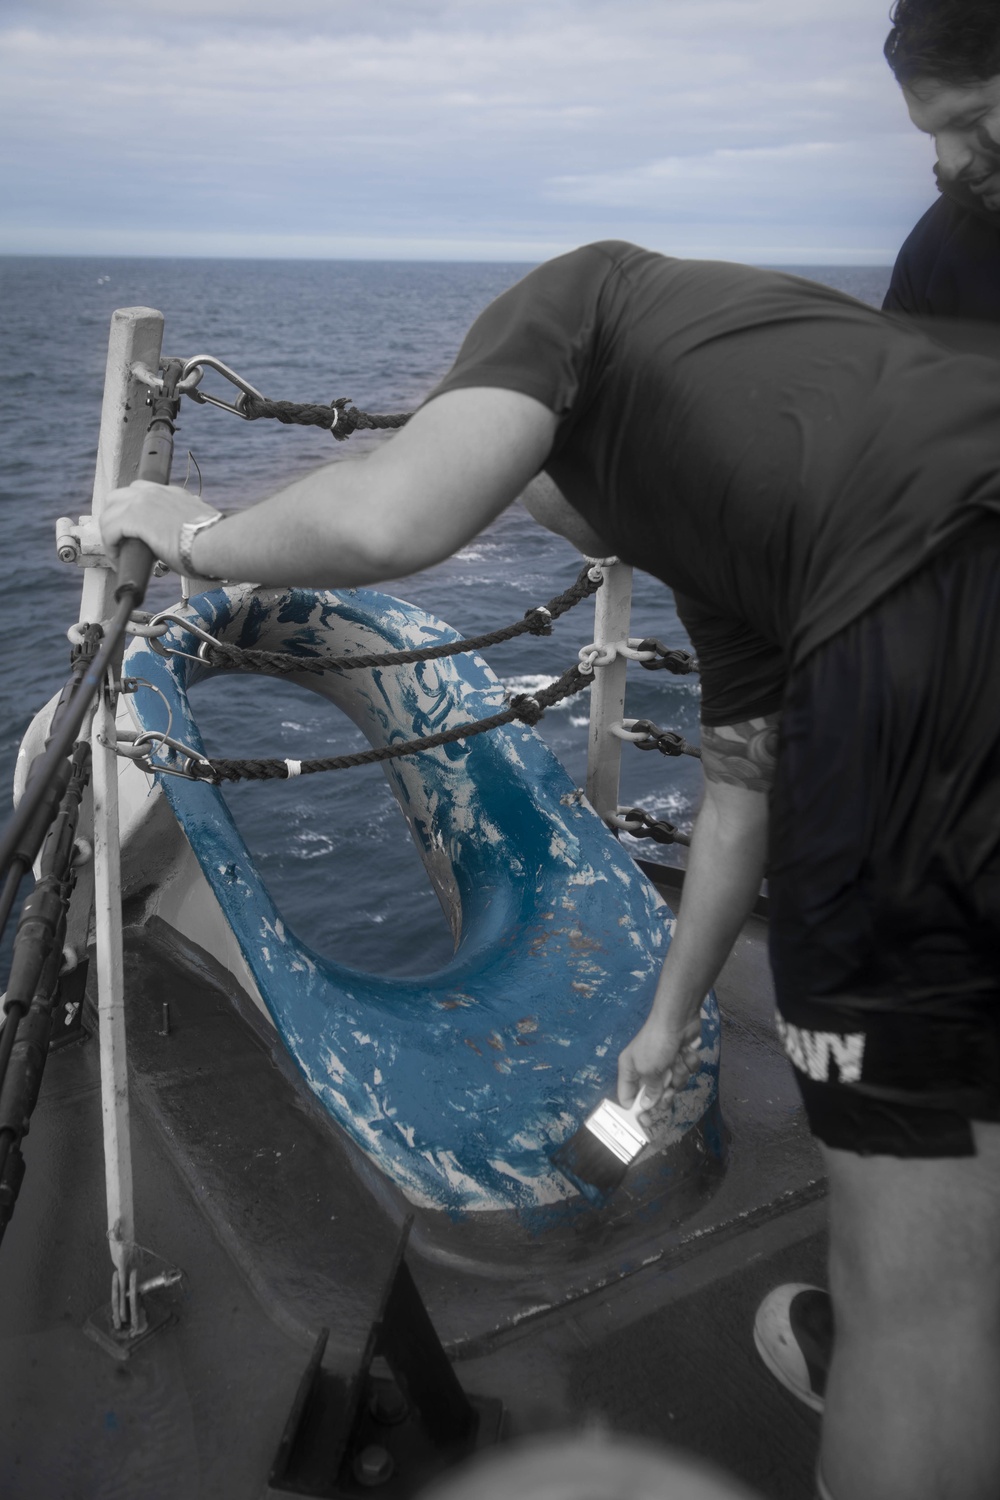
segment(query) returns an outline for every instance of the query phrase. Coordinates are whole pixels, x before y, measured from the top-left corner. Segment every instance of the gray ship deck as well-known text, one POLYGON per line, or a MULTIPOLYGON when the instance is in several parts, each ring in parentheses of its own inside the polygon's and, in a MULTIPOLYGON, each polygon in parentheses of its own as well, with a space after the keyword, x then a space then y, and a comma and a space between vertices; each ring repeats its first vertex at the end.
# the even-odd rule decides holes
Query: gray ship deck
MULTIPOLYGON (((25 1149, 28 1173, 0 1254, 0 1389, 0 1491, 6 1500, 197 1500, 247 1500, 268 1494, 268 1473, 318 1328, 332 1330, 324 1365, 346 1375, 357 1365, 400 1234, 402 1211, 322 1118, 260 1029, 235 1006, 211 960, 167 945, 153 928, 134 926, 126 934, 133 984, 128 1017, 132 1077, 136 1221, 141 1242, 184 1273, 182 1286, 168 1293, 173 1318, 122 1362, 82 1331, 111 1288, 105 1232, 97 1043, 84 1039, 52 1054, 25 1149), (171 1031, 162 1035, 162 1000, 170 999, 171 1031)), ((641 1226, 623 1255, 582 1244, 580 1263, 563 1278, 544 1256, 495 1267, 457 1254, 415 1225, 407 1262, 465 1390, 504 1402, 510 1434, 559 1430, 594 1422, 703 1453, 774 1500, 808 1500, 819 1420, 787 1395, 761 1367, 752 1345, 752 1317, 760 1297, 777 1281, 823 1279, 825 1213, 820 1164, 773 1033, 764 923, 755 917, 745 929, 717 989, 724 1021, 721 1108, 731 1138, 727 1171, 716 1191, 679 1227, 641 1226)), ((395 1480, 380 1491, 387 1499, 409 1491, 395 1480)))

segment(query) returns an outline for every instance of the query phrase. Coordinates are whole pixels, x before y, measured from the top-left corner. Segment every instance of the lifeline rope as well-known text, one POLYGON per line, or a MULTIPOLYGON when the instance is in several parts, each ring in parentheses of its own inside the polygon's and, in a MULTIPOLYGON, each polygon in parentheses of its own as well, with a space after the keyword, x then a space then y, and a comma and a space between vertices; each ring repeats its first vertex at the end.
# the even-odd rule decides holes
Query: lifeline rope
MULTIPOLYGON (((517 637, 525 633, 539 635, 548 634, 551 622, 597 591, 601 587, 602 577, 593 579, 589 565, 584 567, 573 585, 546 605, 532 608, 517 623, 477 636, 423 647, 377 654, 360 654, 336 657, 312 658, 285 653, 245 650, 220 642, 215 645, 204 643, 201 654, 210 665, 222 668, 250 668, 275 672, 322 672, 328 669, 345 670, 412 664, 485 648, 517 637)), ((155 639, 150 643, 163 654, 155 639)))
POLYGON ((592 678, 574 665, 555 682, 533 695, 517 695, 506 710, 481 720, 461 725, 420 739, 349 755, 297 762, 276 759, 192 761, 188 773, 194 779, 214 782, 248 780, 286 779, 290 776, 342 769, 394 759, 464 740, 516 721, 531 725, 538 723, 546 709, 590 685, 592 678))
POLYGON ((263 418, 273 418, 286 425, 314 426, 329 429, 336 440, 342 441, 351 436, 354 431, 396 429, 405 425, 412 413, 381 415, 369 414, 349 405, 351 398, 337 398, 327 405, 269 400, 256 394, 244 393, 239 402, 239 412, 251 421, 263 418))

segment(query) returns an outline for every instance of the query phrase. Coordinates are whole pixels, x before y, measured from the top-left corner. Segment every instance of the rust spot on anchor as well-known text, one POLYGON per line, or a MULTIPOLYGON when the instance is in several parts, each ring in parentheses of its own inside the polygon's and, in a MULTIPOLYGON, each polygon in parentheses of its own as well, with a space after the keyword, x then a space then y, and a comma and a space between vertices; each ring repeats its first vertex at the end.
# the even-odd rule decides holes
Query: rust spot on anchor
POLYGON ((532 1046, 536 1044, 537 1038, 532 1034, 537 1032, 539 1024, 535 1017, 525 1017, 520 1019, 514 1024, 518 1034, 515 1038, 515 1044, 520 1047, 532 1046))
POLYGON ((568 934, 569 945, 574 951, 583 952, 599 950, 601 946, 600 942, 586 935, 579 929, 571 929, 568 934))

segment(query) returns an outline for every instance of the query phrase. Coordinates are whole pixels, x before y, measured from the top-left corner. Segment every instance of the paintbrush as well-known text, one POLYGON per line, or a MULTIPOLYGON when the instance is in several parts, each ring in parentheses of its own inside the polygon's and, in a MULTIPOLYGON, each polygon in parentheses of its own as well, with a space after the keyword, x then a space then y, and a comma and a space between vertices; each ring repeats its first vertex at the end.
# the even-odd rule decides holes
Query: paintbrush
POLYGON ((652 1103, 643 1087, 628 1109, 609 1099, 603 1100, 574 1135, 560 1146, 552 1155, 553 1164, 595 1205, 601 1205, 622 1182, 631 1163, 651 1140, 638 1121, 638 1115, 652 1103))

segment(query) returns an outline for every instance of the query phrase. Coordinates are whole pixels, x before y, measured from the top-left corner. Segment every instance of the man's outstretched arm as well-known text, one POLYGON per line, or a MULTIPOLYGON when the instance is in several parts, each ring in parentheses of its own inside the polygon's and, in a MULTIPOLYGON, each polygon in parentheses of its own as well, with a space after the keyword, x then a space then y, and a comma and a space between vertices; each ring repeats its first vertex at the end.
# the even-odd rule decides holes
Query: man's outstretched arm
MULTIPOLYGON (((484 387, 446 392, 418 411, 407 426, 363 460, 336 462, 301 478, 253 508, 228 517, 195 537, 193 560, 198 576, 249 579, 265 584, 347 588, 401 576, 441 561, 474 537, 516 498, 546 461, 556 431, 557 417, 536 399, 514 391, 484 387)), ((140 482, 111 493, 100 520, 105 544, 113 556, 122 537, 137 537, 175 570, 181 571, 178 543, 181 524, 214 514, 211 506, 177 488, 140 482)))
POLYGON ((725 961, 759 891, 766 864, 769 791, 775 768, 778 713, 731 726, 702 728, 702 750, 706 794, 694 828, 680 911, 648 1020, 619 1056, 618 1091, 621 1103, 630 1104, 643 1083, 653 1098, 684 1086, 690 1071, 684 1055, 692 1059, 700 1034, 699 1008, 725 961))

